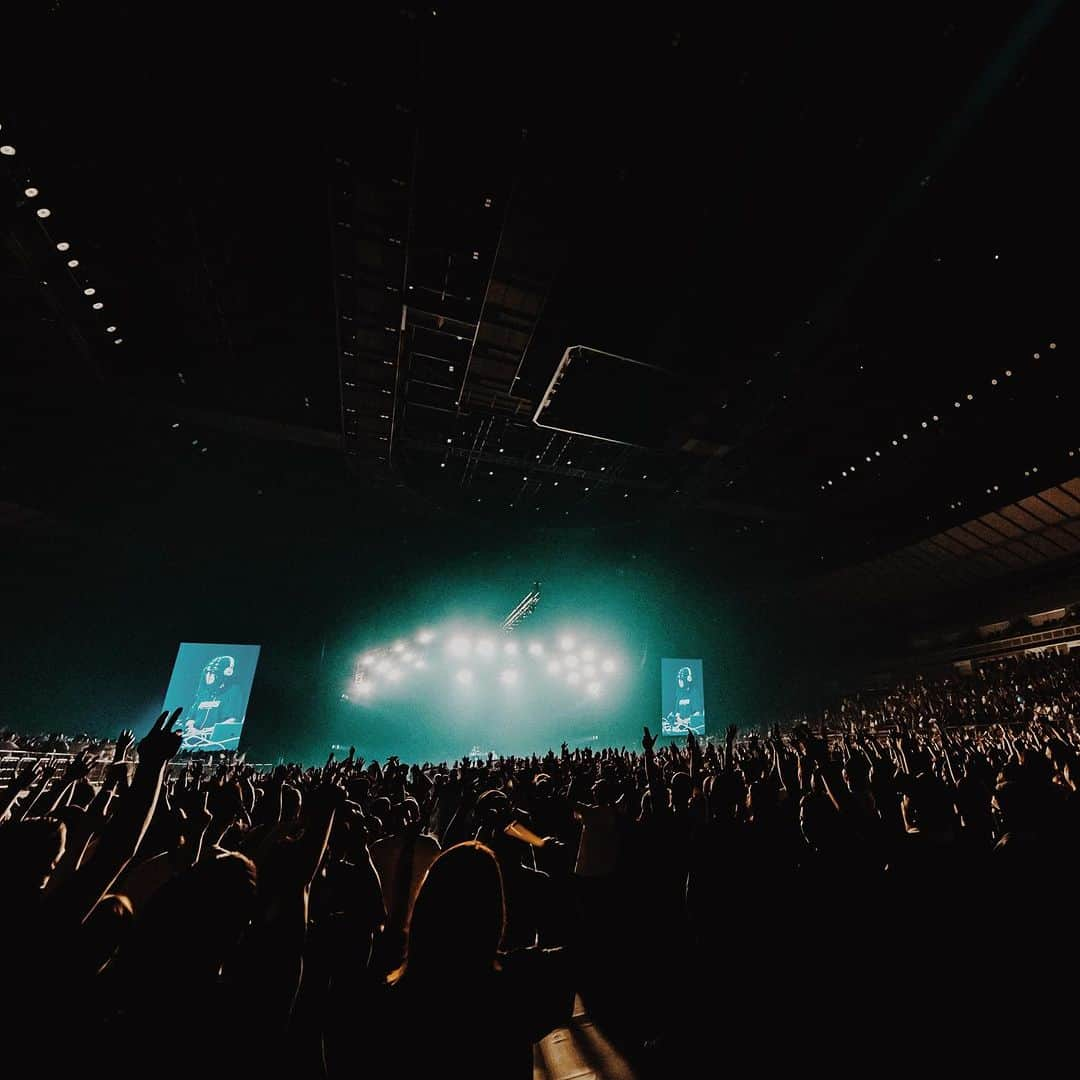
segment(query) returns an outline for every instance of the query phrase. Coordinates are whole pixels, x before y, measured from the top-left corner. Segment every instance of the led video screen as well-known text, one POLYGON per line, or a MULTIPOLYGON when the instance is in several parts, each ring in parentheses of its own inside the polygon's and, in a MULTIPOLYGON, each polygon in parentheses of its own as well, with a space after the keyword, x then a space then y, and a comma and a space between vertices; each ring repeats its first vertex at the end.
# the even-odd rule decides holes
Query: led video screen
POLYGON ((182 709, 179 724, 183 739, 182 750, 208 752, 235 751, 239 744, 260 650, 259 645, 228 645, 184 642, 180 644, 163 705, 166 710, 182 709))
POLYGON ((705 735, 705 710, 703 684, 703 660, 697 659, 662 658, 661 663, 661 731, 663 735, 683 735, 690 731, 697 735, 705 735))

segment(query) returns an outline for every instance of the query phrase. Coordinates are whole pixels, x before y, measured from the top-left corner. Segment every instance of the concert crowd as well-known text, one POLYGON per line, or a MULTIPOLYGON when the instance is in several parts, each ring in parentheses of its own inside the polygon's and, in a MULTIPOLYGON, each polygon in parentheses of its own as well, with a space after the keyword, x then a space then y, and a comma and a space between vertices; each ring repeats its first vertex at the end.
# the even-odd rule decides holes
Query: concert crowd
POLYGON ((533 1044, 568 1021, 576 998, 643 1076, 681 1076, 740 1066, 764 1070, 1054 1067, 1071 1059, 1072 953, 1080 830, 1080 658, 1075 653, 986 664, 970 675, 909 680, 792 724, 665 741, 645 727, 636 745, 446 762, 367 761, 356 749, 319 767, 254 768, 238 757, 212 764, 175 760, 181 737, 166 713, 138 743, 128 730, 106 744, 1 734, 14 773, 0 783, 0 829, 8 1065, 30 1053, 36 1076, 104 1068, 157 1075, 454 1076, 511 1078, 531 1075, 533 1044))

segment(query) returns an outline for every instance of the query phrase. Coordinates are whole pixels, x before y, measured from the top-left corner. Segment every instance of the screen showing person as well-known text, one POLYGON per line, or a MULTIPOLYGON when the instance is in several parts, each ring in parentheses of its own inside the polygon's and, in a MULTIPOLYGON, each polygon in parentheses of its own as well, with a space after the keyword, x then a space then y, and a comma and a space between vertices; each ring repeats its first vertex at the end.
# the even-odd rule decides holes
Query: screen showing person
POLYGON ((163 705, 164 709, 182 708, 179 725, 182 733, 182 750, 210 752, 235 751, 238 747, 260 650, 258 645, 228 645, 181 642, 163 705))
POLYGON ((703 661, 699 659, 683 659, 663 658, 661 662, 661 734, 666 735, 685 735, 688 731, 700 736, 705 733, 705 711, 703 687, 703 661))

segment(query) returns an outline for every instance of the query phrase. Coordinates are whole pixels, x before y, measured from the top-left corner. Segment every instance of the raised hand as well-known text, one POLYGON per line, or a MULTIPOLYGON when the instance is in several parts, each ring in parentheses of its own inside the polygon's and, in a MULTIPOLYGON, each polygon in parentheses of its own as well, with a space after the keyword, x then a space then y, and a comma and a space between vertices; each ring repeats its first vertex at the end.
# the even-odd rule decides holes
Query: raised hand
POLYGON ((125 729, 121 731, 116 740, 113 759, 114 762, 121 762, 125 760, 127 752, 134 742, 134 732, 130 729, 125 729))
POLYGON ((658 736, 653 736, 647 726, 643 728, 642 747, 647 752, 651 752, 655 746, 658 736))
POLYGON ((726 742, 729 746, 734 743, 738 730, 737 725, 731 723, 726 730, 726 742))
POLYGON ((182 732, 172 730, 183 709, 177 708, 170 715, 167 711, 162 713, 154 723, 148 733, 138 744, 139 761, 162 765, 176 755, 182 743, 182 732))
POLYGON ((28 789, 43 772, 45 767, 45 759, 35 761, 26 761, 18 770, 13 781, 12 788, 16 790, 28 789))
POLYGON ((85 779, 89 774, 92 764, 92 758, 89 750, 83 750, 75 757, 70 761, 65 771, 64 777, 65 781, 75 781, 85 779))

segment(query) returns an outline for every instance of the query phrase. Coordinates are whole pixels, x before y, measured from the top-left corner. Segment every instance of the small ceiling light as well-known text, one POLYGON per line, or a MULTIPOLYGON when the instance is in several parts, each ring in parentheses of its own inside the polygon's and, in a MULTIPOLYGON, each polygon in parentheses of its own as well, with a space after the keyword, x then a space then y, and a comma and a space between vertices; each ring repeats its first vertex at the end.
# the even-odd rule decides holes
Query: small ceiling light
POLYGON ((932 419, 935 423, 939 421, 939 416, 937 415, 933 415, 932 419))
POLYGON ((5 144, 0 146, 0 154, 7 156, 14 156, 16 152, 15 148, 11 145, 5 144))
POLYGON ((892 441, 892 445, 895 447, 899 445, 898 441, 894 439, 892 441))
POLYGON ((94 287, 88 287, 83 290, 84 291, 84 295, 89 296, 93 296, 96 291, 94 287))
POLYGON ((30 198, 35 198, 39 194, 39 190, 35 187, 27 187, 24 192, 25 197, 30 198))
POLYGON ((51 210, 46 207, 41 207, 36 211, 36 215, 41 219, 45 219, 51 216, 51 210))
POLYGON ((1033 354, 1033 358, 1037 360, 1040 359, 1040 353, 1036 352, 1033 354))
POLYGON ((179 422, 175 422, 170 426, 174 429, 178 429, 180 426, 179 422))
POLYGON ((553 486, 558 486, 559 481, 555 480, 553 486))
POLYGON ((875 456, 879 457, 881 456, 881 452, 879 450, 875 450, 874 455, 875 453, 875 456))
POLYGON ((991 380, 991 384, 992 386, 996 386, 998 384, 998 380, 996 378, 992 378, 991 380))
POLYGON ((903 432, 902 437, 905 441, 906 440, 909 438, 908 434, 903 432))
POLYGON ((92 307, 95 310, 101 310, 103 307, 103 303, 99 301, 93 304, 92 307))
POLYGON ((833 480, 829 479, 827 483, 828 483, 829 487, 833 485, 833 480))
POLYGON ((966 399, 969 401, 973 400, 973 394, 969 393, 966 395, 966 399))
POLYGON ((64 252, 69 251, 70 245, 67 241, 62 241, 57 243, 56 247, 58 251, 64 252))
POLYGON ((871 462, 872 460, 870 456, 868 454, 865 459, 867 462, 871 462))
POLYGON ((443 462, 439 464, 441 468, 445 468, 447 463, 443 462))
POLYGON ((115 339, 114 340, 114 345, 118 345, 122 344, 123 340, 122 338, 117 338, 115 339))
POLYGON ((1012 374, 1011 370, 1006 370, 1004 373, 1006 377, 1010 377, 1013 375, 1012 374))
POLYGON ((958 401, 954 402, 954 408, 960 408, 962 404, 958 401))
POLYGON ((1032 468, 1032 472, 1035 473, 1039 472, 1038 471, 1038 467, 1037 466, 1033 466, 1032 468))
POLYGON ((111 333, 116 332, 117 328, 115 325, 111 325, 106 328, 106 332, 111 333))
POLYGON ((1051 342, 1048 347, 1052 350, 1056 349, 1056 342, 1051 342))

